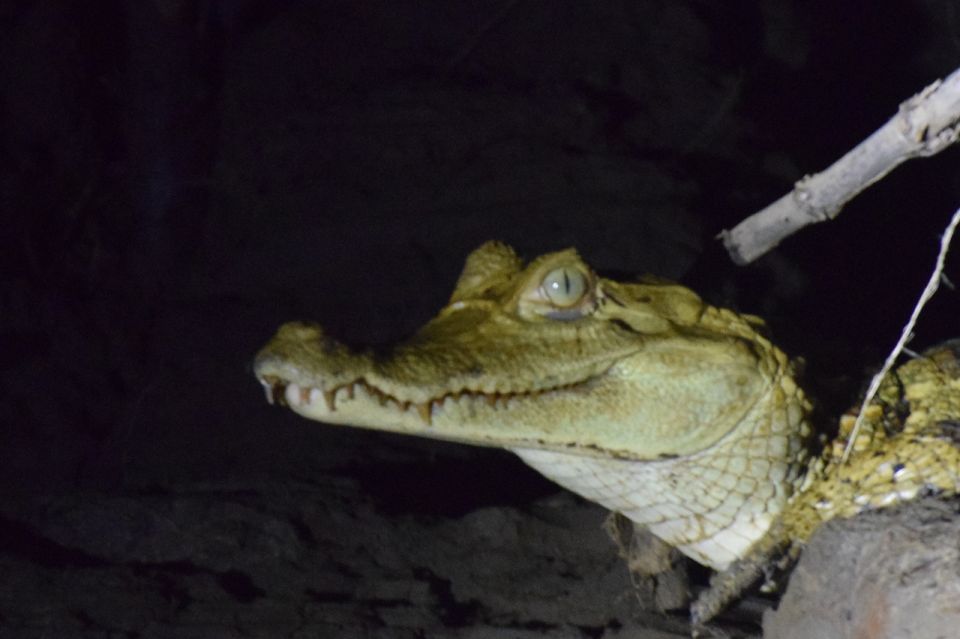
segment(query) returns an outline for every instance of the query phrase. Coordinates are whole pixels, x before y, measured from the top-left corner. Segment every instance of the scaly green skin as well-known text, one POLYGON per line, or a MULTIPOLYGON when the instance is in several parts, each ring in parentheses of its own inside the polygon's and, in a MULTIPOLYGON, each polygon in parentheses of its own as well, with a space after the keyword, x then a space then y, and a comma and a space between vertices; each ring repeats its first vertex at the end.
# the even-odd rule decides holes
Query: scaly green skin
MULTIPOLYGON (((552 480, 625 516, 699 562, 722 572, 717 585, 694 608, 694 620, 704 621, 741 590, 775 551, 805 539, 818 522, 891 500, 889 485, 871 488, 872 496, 862 503, 826 478, 849 472, 818 459, 808 476, 809 404, 793 379, 793 370, 786 356, 759 333, 760 320, 706 305, 689 289, 665 282, 620 283, 599 277, 571 250, 545 255, 524 266, 509 247, 491 241, 470 254, 449 303, 411 339, 397 346, 385 358, 353 351, 329 338, 317 324, 285 324, 256 357, 255 370, 271 401, 281 401, 300 414, 314 420, 509 449, 552 480), (824 497, 835 505, 823 509, 824 497)), ((921 449, 910 449, 906 462, 927 468, 921 449)), ((951 483, 960 465, 951 460, 938 488, 951 483)), ((866 488, 870 480, 854 469, 853 483, 866 488)))

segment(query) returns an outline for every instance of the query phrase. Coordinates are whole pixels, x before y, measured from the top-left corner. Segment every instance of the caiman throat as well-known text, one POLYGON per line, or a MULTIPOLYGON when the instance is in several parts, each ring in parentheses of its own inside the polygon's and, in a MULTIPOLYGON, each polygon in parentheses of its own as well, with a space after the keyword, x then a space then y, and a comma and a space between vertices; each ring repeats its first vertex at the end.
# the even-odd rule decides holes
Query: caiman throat
POLYGON ((330 338, 317 324, 286 323, 256 357, 255 370, 271 401, 278 401, 313 420, 510 449, 545 476, 590 500, 621 513, 700 563, 721 571, 763 537, 798 486, 807 462, 808 402, 794 381, 790 360, 760 334, 760 320, 710 306, 685 287, 660 281, 621 283, 600 277, 572 250, 550 253, 524 265, 509 246, 489 241, 469 256, 448 304, 409 340, 397 345, 385 356, 356 352, 330 338))

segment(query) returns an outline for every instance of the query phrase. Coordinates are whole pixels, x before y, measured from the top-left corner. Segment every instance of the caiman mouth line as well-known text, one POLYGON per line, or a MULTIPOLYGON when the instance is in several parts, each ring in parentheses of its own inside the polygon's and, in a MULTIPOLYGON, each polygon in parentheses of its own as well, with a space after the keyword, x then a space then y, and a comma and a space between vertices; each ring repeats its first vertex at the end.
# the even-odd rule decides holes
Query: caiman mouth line
POLYGON ((329 412, 337 411, 337 393, 344 391, 347 399, 354 399, 358 389, 375 398, 382 407, 392 406, 400 412, 405 412, 413 407, 425 425, 431 427, 434 408, 442 407, 448 399, 458 403, 464 399, 470 401, 482 401, 492 408, 506 408, 510 401, 516 399, 535 399, 551 393, 568 391, 587 385, 595 376, 588 377, 584 380, 563 385, 528 391, 514 391, 490 393, 466 389, 448 392, 423 402, 416 402, 400 399, 372 385, 362 378, 326 390, 285 381, 273 375, 265 375, 258 378, 263 386, 268 403, 289 406, 300 406, 316 404, 322 398, 329 412))

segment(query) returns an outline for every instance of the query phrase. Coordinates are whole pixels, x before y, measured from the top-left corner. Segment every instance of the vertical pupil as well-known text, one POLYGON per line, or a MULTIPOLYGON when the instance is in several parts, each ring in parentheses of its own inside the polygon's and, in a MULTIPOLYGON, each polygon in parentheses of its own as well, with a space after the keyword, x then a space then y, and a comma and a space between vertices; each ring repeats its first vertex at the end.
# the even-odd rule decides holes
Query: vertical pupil
POLYGON ((582 296, 585 286, 582 274, 576 269, 565 267, 558 267, 549 273, 544 280, 543 286, 552 303, 565 306, 576 301, 582 296))

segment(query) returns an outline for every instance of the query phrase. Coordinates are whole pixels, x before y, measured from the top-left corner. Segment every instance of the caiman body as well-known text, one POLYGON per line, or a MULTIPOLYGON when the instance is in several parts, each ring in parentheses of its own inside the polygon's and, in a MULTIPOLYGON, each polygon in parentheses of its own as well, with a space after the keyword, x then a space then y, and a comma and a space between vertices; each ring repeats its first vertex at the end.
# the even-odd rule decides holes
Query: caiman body
MULTIPOLYGON (((256 357, 255 370, 271 401, 279 400, 309 419, 510 449, 544 475, 588 499, 620 513, 695 560, 717 570, 744 573, 743 566, 809 534, 800 523, 853 513, 888 497, 862 498, 856 490, 841 498, 855 505, 848 508, 824 507, 833 494, 801 499, 799 493, 815 494, 832 462, 810 459, 809 403, 795 382, 790 360, 761 334, 760 320, 708 305, 686 287, 664 282, 621 283, 597 276, 572 249, 545 255, 525 266, 508 246, 491 241, 471 253, 448 304, 416 334, 383 356, 355 352, 331 339, 317 324, 287 323, 256 357)), ((714 602, 701 607, 701 619, 710 615, 744 580, 735 576, 714 602)), ((949 470, 936 487, 945 491, 957 474, 949 470)), ((923 469, 911 474, 923 487, 923 469)))

